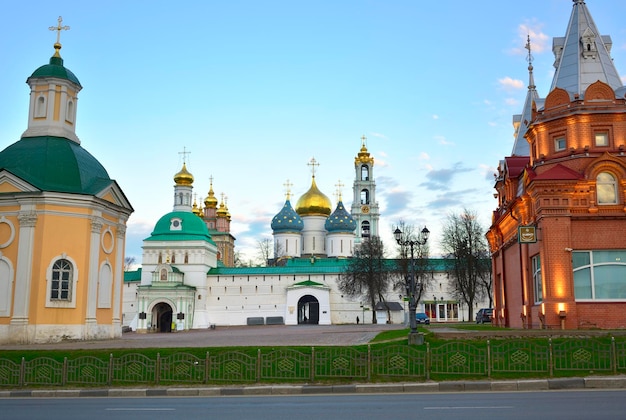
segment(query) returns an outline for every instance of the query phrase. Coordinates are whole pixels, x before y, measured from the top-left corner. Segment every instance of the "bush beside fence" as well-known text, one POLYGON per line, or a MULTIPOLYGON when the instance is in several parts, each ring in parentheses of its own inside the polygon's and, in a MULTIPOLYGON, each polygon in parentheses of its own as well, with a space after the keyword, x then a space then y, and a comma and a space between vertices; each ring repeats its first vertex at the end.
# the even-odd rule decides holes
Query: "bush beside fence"
POLYGON ((613 374, 626 370, 626 341, 606 340, 594 338, 549 340, 461 341, 446 342, 439 345, 412 346, 395 344, 369 346, 361 348, 349 347, 274 348, 258 349, 255 355, 235 350, 207 352, 203 358, 183 351, 162 357, 158 353, 154 359, 139 353, 130 353, 115 358, 111 353, 106 360, 95 356, 83 356, 72 359, 64 358, 62 362, 48 357, 37 357, 28 361, 23 358, 19 363, 0 356, 0 387, 52 386, 57 387, 152 385, 168 384, 191 385, 219 383, 242 384, 265 382, 389 381, 400 380, 420 381, 438 377, 449 379, 473 377, 486 377, 522 374, 533 376, 551 376, 591 372, 613 374))

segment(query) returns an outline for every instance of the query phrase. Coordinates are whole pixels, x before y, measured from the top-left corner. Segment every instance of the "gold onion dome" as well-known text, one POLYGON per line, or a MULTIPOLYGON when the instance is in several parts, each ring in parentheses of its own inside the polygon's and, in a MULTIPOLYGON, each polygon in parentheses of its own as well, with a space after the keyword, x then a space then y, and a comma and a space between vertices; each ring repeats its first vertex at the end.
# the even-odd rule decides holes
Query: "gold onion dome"
POLYGON ((355 165, 360 163, 363 164, 374 164, 374 159, 370 154, 367 149, 366 145, 363 143, 361 148, 358 154, 355 158, 355 165))
POLYGON ((312 184, 310 188, 305 194, 301 196, 296 205, 295 211, 299 216, 312 215, 318 215, 329 216, 331 213, 331 204, 330 199, 319 190, 313 176, 312 180, 312 184))
POLYGON ((216 199, 213 189, 212 184, 211 182, 211 186, 207 196, 204 201, 205 207, 208 208, 216 208, 218 204, 218 202, 217 197, 216 199))
POLYGON ((217 211, 217 216, 220 217, 227 217, 228 215, 228 211, 223 201, 220 204, 219 208, 217 211))
POLYGON ((189 185, 189 186, 193 184, 194 179, 192 174, 188 172, 187 168, 185 163, 183 163, 183 167, 182 168, 179 172, 175 174, 173 178, 177 186, 178 185, 189 185))

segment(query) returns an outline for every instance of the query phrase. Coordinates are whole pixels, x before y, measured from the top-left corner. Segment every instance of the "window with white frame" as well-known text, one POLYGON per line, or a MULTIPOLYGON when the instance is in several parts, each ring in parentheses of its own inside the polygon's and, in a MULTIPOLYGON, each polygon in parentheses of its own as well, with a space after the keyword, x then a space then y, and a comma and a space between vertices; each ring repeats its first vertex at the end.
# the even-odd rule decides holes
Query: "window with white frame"
POLYGON ((532 264, 533 286, 535 303, 539 303, 543 301, 542 277, 541 268, 541 260, 540 255, 536 255, 531 259, 532 264))
POLYGON ((626 300, 626 250, 595 250, 593 251, 573 251, 572 258, 575 300, 626 300))
POLYGON ((555 151, 562 151, 566 149, 566 140, 565 136, 559 136, 554 139, 554 143, 555 151))
POLYGON ((70 301, 72 297, 72 286, 73 268, 71 263, 65 259, 59 259, 53 264, 50 293, 50 299, 55 300, 70 301))
POLYGON ((596 178, 597 201, 599 205, 608 204, 617 204, 617 185, 616 178, 611 174, 607 172, 601 172, 596 178))
POLYGON ((51 261, 46 271, 46 280, 47 284, 46 297, 46 307, 76 308, 76 288, 77 280, 79 275, 77 267, 74 261, 69 257, 64 254, 51 261))

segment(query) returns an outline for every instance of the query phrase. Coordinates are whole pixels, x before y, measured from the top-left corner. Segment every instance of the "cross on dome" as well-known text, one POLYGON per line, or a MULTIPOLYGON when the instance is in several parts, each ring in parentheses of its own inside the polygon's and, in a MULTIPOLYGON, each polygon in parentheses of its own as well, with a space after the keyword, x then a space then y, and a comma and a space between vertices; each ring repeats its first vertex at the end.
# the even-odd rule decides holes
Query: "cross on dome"
POLYGON ((291 190, 291 188, 293 185, 288 178, 285 183, 283 185, 286 189, 286 199, 289 200, 290 200, 291 190))
POLYGON ((66 26, 62 26, 62 18, 60 15, 58 18, 58 23, 56 27, 54 26, 50 26, 49 29, 51 31, 57 31, 57 39, 55 45, 54 43, 55 52, 55 56, 60 56, 59 51, 61 49, 60 38, 60 34, 62 30, 70 30, 70 26, 64 25, 66 26))
POLYGON ((183 162, 185 165, 187 156, 188 155, 192 152, 186 151, 186 147, 183 147, 183 151, 178 153, 183 156, 183 162))
POLYGON ((307 165, 311 167, 312 175, 314 178, 315 176, 316 166, 317 166, 321 165, 316 161, 317 160, 313 157, 311 160, 307 165))
POLYGON ((345 185, 340 181, 342 180, 338 180, 337 184, 335 184, 335 187, 337 187, 336 194, 337 199, 338 201, 342 201, 342 189, 345 185))

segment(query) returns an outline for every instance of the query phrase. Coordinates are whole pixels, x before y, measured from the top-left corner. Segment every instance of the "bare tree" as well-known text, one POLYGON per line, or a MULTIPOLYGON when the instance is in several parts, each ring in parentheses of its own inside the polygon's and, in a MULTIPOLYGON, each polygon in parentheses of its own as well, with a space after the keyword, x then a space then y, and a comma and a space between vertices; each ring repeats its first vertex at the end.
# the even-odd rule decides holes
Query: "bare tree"
POLYGON ((135 263, 136 259, 134 256, 126 256, 124 260, 124 271, 130 271, 132 267, 135 263))
POLYGON ((488 252, 484 234, 485 230, 478 224, 476 213, 465 208, 461 214, 450 214, 443 229, 442 249, 453 261, 452 265, 453 293, 468 305, 469 320, 473 318, 474 301, 485 295, 484 282, 491 271, 484 262, 485 253, 488 252))
POLYGON ((258 249, 258 256, 261 261, 261 266, 268 266, 273 256, 273 240, 269 238, 264 238, 264 239, 257 241, 258 249))
POLYGON ((372 311, 372 323, 376 323, 376 314, 375 307, 377 302, 385 302, 385 294, 391 284, 392 278, 395 274, 390 266, 384 256, 384 246, 379 237, 373 235, 370 239, 363 241, 347 264, 346 270, 340 277, 338 281, 338 289, 350 297, 361 297, 370 304, 372 311))

